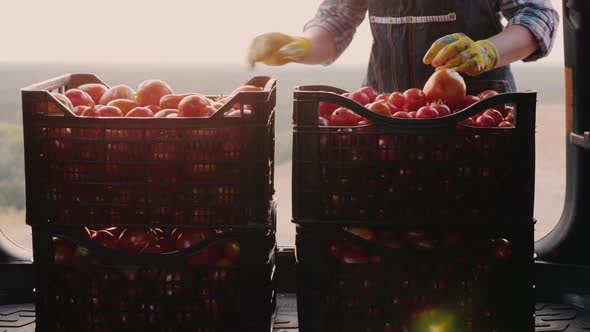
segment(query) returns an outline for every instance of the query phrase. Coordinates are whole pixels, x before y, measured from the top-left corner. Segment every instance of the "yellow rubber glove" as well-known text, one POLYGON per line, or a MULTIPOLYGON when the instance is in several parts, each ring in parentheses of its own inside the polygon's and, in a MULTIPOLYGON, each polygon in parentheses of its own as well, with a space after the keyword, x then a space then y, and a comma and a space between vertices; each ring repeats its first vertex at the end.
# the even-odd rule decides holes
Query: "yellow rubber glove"
POLYGON ((311 49, 311 44, 308 38, 298 37, 276 32, 258 35, 252 42, 248 51, 248 62, 253 67, 256 62, 262 62, 267 65, 274 66, 279 66, 291 62, 299 61, 309 54, 311 49))
POLYGON ((437 69, 446 68, 450 69, 473 76, 477 76, 495 68, 498 62, 498 52, 494 44, 488 40, 482 40, 475 42, 463 33, 455 33, 443 37, 434 42, 424 57, 423 62, 428 65, 430 64, 437 69))

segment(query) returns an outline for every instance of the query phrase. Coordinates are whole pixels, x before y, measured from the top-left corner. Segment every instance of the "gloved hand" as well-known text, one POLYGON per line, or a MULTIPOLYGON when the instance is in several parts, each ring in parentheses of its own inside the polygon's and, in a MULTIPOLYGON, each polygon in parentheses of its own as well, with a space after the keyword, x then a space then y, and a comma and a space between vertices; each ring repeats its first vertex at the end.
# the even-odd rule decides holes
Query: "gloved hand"
POLYGON ((261 34, 253 40, 249 48, 248 55, 248 62, 253 67, 256 62, 262 62, 271 66, 279 66, 291 62, 299 61, 309 54, 311 49, 311 44, 308 38, 298 37, 276 32, 261 34))
POLYGON ((430 64, 437 69, 442 68, 447 68, 473 76, 477 76, 483 73, 494 69, 498 62, 498 52, 494 44, 488 40, 482 40, 475 42, 463 33, 455 33, 443 37, 434 42, 424 57, 423 62, 428 65, 430 64))

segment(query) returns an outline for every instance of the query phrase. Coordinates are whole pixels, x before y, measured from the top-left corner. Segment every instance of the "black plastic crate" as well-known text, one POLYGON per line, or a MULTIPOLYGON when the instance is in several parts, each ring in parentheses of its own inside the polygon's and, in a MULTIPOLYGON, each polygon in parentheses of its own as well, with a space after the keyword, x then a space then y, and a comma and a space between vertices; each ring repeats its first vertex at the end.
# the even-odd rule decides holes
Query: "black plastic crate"
MULTIPOLYGON (((300 224, 329 224, 352 225, 391 224, 412 222, 439 223, 465 221, 469 223, 495 221, 506 219, 532 220, 533 216, 535 157, 535 124, 536 92, 505 93, 483 100, 463 110, 445 117, 433 119, 396 119, 374 113, 359 104, 340 95, 346 91, 326 86, 301 86, 294 91, 293 192, 293 222, 300 224), (502 103, 515 107, 515 128, 484 128, 458 125, 463 120, 502 103), (369 125, 350 127, 321 127, 318 123, 318 106, 321 101, 343 106, 369 120, 369 125)), ((501 92, 503 87, 499 82, 483 82, 468 87, 470 95, 492 88, 501 92)))
POLYGON ((49 230, 41 227, 33 227, 34 266, 36 277, 36 331, 270 331, 275 305, 274 283, 275 253, 274 231, 255 229, 227 230, 207 238, 193 247, 164 254, 137 254, 108 249, 90 240, 81 229, 67 228, 49 230), (228 241, 239 242, 240 250, 239 262, 233 264, 207 263, 206 259, 214 250, 228 241), (64 259, 64 247, 73 252, 68 259, 64 259))
POLYGON ((390 226, 386 228, 353 228, 348 231, 332 226, 302 226, 298 228, 297 243, 297 303, 300 331, 339 331, 427 332, 431 331, 500 332, 534 331, 533 224, 515 224, 509 226, 487 225, 436 225, 390 226))
POLYGON ((86 83, 104 83, 92 74, 75 74, 62 76, 26 88, 22 90, 26 180, 27 220, 28 225, 143 226, 172 227, 176 226, 235 227, 252 225, 266 227, 271 223, 271 208, 274 192, 274 115, 276 100, 276 82, 274 78, 261 76, 253 78, 244 83, 264 88, 258 92, 239 92, 210 118, 77 118, 52 96, 50 92, 62 92, 86 83), (240 103, 241 117, 229 117, 224 114, 236 104, 240 103))

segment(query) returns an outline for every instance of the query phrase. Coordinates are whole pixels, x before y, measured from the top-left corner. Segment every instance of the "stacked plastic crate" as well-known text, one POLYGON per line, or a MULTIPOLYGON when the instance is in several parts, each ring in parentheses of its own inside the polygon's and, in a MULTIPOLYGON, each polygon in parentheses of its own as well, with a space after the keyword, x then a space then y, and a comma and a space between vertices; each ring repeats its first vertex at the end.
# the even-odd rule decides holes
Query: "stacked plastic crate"
POLYGON ((254 77, 245 84, 262 87, 262 91, 237 93, 213 116, 206 118, 92 118, 75 116, 51 94, 89 83, 105 84, 94 75, 78 74, 59 77, 23 89, 23 122, 24 128, 27 206, 27 223, 32 227, 36 278, 37 328, 46 331, 204 331, 270 330, 275 304, 274 283, 275 217, 273 173, 274 165, 274 122, 276 83, 273 77, 254 77), (236 106, 240 109, 239 116, 226 116, 227 111, 236 106))
MULTIPOLYGON (((449 116, 429 120, 391 118, 377 114, 342 96, 345 91, 327 86, 306 86, 295 88, 294 97, 293 189, 293 221, 297 226, 297 274, 299 323, 302 331, 474 331, 530 331, 534 330, 533 255, 534 141, 536 96, 535 92, 505 93, 481 101, 449 116), (503 103, 516 107, 514 128, 481 128, 459 124, 462 120, 503 103), (368 120, 367 124, 350 127, 320 126, 318 110, 321 101, 347 108, 368 120)), ((467 89, 471 95, 497 86, 473 85, 467 89)))

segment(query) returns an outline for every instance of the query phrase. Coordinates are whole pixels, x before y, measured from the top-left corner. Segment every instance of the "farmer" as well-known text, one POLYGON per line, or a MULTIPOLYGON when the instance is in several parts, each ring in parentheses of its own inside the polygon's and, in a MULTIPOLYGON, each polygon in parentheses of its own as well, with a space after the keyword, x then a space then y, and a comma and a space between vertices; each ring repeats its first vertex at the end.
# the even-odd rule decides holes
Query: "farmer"
POLYGON ((324 0, 318 10, 316 17, 307 23, 301 36, 292 36, 276 32, 263 34, 253 39, 248 54, 248 60, 252 66, 257 62, 275 66, 293 62, 308 64, 329 64, 336 60, 347 48, 367 12, 373 37, 373 44, 366 79, 363 85, 372 86, 380 92, 402 91, 414 87, 421 87, 436 68, 450 68, 465 74, 467 81, 475 79, 490 80, 505 80, 515 89, 514 80, 509 64, 520 60, 534 61, 547 55, 552 48, 559 21, 558 15, 549 0, 324 0), (505 27, 502 23, 502 15, 508 22, 505 27))

